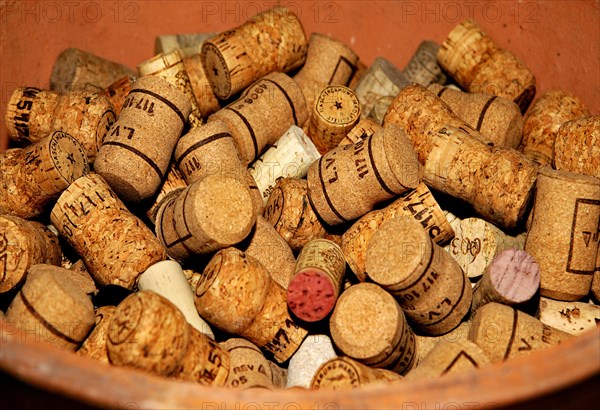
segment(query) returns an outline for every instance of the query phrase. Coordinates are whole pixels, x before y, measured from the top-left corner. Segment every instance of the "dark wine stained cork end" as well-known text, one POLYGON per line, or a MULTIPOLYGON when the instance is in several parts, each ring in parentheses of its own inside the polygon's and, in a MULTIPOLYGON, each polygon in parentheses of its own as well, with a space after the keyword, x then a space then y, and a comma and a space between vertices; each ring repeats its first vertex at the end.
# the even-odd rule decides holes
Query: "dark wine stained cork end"
POLYGON ((489 269, 490 279, 493 286, 502 296, 517 303, 522 303, 532 298, 538 290, 540 281, 540 271, 539 266, 533 257, 524 251, 515 249, 506 249, 496 256, 492 262, 489 269))
POLYGON ((315 322, 324 319, 332 310, 337 300, 334 285, 326 273, 318 269, 307 268, 296 274, 288 286, 287 295, 287 304, 291 311, 300 319, 307 322, 315 322))

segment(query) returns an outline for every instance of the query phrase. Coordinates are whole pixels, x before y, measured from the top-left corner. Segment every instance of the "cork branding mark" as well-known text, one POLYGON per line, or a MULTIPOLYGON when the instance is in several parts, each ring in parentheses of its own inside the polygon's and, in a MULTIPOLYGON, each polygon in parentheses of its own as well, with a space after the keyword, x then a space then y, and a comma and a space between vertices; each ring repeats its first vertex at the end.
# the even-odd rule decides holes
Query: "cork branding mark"
MULTIPOLYGON (((321 157, 318 164, 319 178, 320 183, 322 192, 325 199, 330 209, 340 221, 347 222, 348 220, 342 216, 339 212, 334 206, 332 201, 327 191, 323 174, 323 163, 325 158, 325 170, 331 169, 330 173, 333 172, 333 176, 330 177, 327 181, 328 185, 337 182, 339 177, 338 178, 337 167, 333 165, 335 162, 335 158, 327 157, 321 157)), ((337 153, 332 150, 332 157, 337 153)), ((311 197, 309 194, 309 200, 311 197)))
POLYGON ((347 362, 342 359, 328 362, 318 372, 312 387, 318 389, 322 386, 334 386, 337 384, 342 384, 354 387, 358 387, 361 383, 358 369, 351 363, 347 362))
POLYGON ((8 241, 5 232, 0 232, 0 285, 6 279, 8 267, 8 254, 7 250, 8 246, 8 241))
POLYGON ((30 113, 33 107, 33 102, 36 97, 42 90, 31 87, 28 87, 21 89, 21 96, 18 102, 15 106, 15 114, 11 119, 18 138, 29 138, 29 127, 30 113))
POLYGON ((291 318, 287 317, 284 323, 284 327, 280 327, 271 341, 270 341, 263 346, 263 348, 272 353, 277 357, 279 352, 285 354, 289 347, 293 345, 294 342, 293 333, 299 330, 300 328, 291 318))
POLYGON ((270 200, 269 204, 266 208, 264 213, 265 219, 271 223, 275 228, 279 227, 279 223, 281 219, 283 213, 283 209, 285 205, 285 200, 282 189, 278 187, 279 188, 274 189, 272 193, 269 198, 270 200))
POLYGON ((186 119, 180 109, 171 102, 162 96, 152 91, 143 89, 134 89, 130 91, 129 95, 122 108, 123 110, 129 107, 132 107, 145 112, 150 116, 154 116, 155 110, 157 110, 159 106, 155 106, 155 101, 146 97, 139 97, 132 95, 132 94, 139 93, 148 95, 161 102, 172 110, 181 120, 182 124, 186 124, 186 119), (136 102, 136 97, 139 99, 136 102))
POLYGON ((430 238, 435 239, 442 234, 442 229, 433 221, 434 214, 433 210, 428 207, 427 200, 432 201, 432 196, 429 190, 421 194, 416 198, 417 192, 416 188, 403 198, 406 205, 402 208, 411 214, 416 220, 420 222, 423 227, 429 234, 430 238))
POLYGON ((116 116, 113 110, 107 110, 102 116, 100 120, 96 129, 96 146, 99 148, 102 144, 116 121, 116 116))
POLYGON ((578 198, 576 201, 571 232, 571 237, 570 246, 566 268, 568 273, 590 275, 594 273, 595 269, 600 230, 600 201, 590 199, 578 198))
POLYGON ((117 200, 117 198, 113 192, 109 190, 105 191, 109 197, 104 196, 97 190, 95 190, 90 193, 81 192, 76 199, 64 204, 62 208, 63 212, 63 217, 65 220, 60 228, 62 235, 68 238, 72 237, 74 234, 73 229, 77 229, 79 220, 80 219, 86 216, 95 208, 107 208, 117 200))
POLYGON ((133 333, 135 332, 144 312, 144 307, 143 302, 139 296, 134 295, 124 304, 122 303, 118 308, 119 311, 114 314, 110 323, 107 335, 111 343, 118 345, 128 340, 133 333))
POLYGON ((176 160, 175 164, 179 169, 184 168, 183 172, 188 176, 192 175, 195 172, 201 168, 201 164, 195 155, 188 161, 186 161, 187 156, 192 154, 198 149, 213 142, 217 141, 223 138, 232 138, 229 133, 217 133, 201 140, 191 146, 184 151, 176 160))
POLYGON ((223 258, 222 254, 216 254, 211 260, 202 273, 196 287, 195 293, 197 297, 203 296, 210 288, 212 284, 216 278, 219 274, 223 263, 223 258))
POLYGON ((328 84, 338 84, 340 80, 337 80, 338 75, 345 77, 345 71, 350 70, 350 75, 347 76, 348 79, 344 85, 347 86, 350 82, 356 71, 356 65, 352 64, 346 57, 340 56, 333 71, 330 79, 328 84))
POLYGON ((52 136, 49 143, 50 156, 53 162, 55 168, 64 182, 69 184, 81 176, 89 171, 89 167, 86 154, 80 144, 70 135, 60 131, 55 131, 52 136))
POLYGON ((464 365, 461 365, 461 362, 467 362, 469 367, 471 366, 477 368, 479 367, 477 363, 468 353, 463 350, 462 349, 450 363, 447 368, 443 370, 441 374, 443 375, 451 371, 455 367, 464 367, 464 365))

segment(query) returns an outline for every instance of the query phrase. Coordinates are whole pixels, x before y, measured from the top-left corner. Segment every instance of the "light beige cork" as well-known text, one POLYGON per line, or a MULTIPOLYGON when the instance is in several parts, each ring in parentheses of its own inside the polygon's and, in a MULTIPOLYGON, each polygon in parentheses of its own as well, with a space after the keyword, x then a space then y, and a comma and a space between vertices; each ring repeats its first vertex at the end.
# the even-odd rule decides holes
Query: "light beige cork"
POLYGON ((299 67, 304 63, 307 50, 307 42, 302 24, 297 16, 286 7, 277 6, 265 11, 254 16, 242 25, 219 34, 205 41, 202 47, 202 62, 214 92, 220 99, 228 99, 260 78, 270 73, 278 71, 284 73, 299 67))
POLYGON ((231 338, 219 344, 223 349, 229 352, 231 368, 225 386, 235 388, 246 389, 257 388, 274 389, 273 376, 271 367, 268 360, 264 356, 257 346, 246 340, 241 338, 231 338))
POLYGON ((407 81, 420 84, 426 87, 432 84, 445 84, 448 79, 438 64, 437 59, 437 55, 440 45, 433 41, 429 40, 425 40, 420 43, 415 53, 402 71, 407 81))
POLYGON ((554 156, 554 167, 559 170, 569 171, 600 178, 600 115, 594 115, 563 123, 556 134, 556 138, 554 156))
POLYGON ((137 79, 136 76, 131 75, 127 75, 117 80, 104 89, 102 93, 106 97, 113 107, 114 112, 116 117, 118 117, 121 111, 125 101, 129 93, 133 89, 133 85, 137 79))
POLYGON ((460 374, 470 372, 490 364, 490 361, 484 351, 473 342, 466 340, 452 342, 442 341, 437 342, 435 346, 422 360, 419 365, 406 375, 406 380, 416 380, 439 377, 448 374, 460 374))
POLYGON ((416 348, 416 361, 415 368, 418 367, 422 360, 426 357, 428 353, 434 349, 438 342, 456 343, 457 342, 467 341, 471 325, 471 321, 465 321, 460 323, 460 325, 451 331, 441 336, 434 336, 415 334, 416 348))
POLYGON ((107 342, 106 342, 109 324, 116 307, 114 306, 103 306, 105 307, 100 307, 95 310, 95 326, 91 332, 77 351, 79 355, 93 359, 108 364, 110 363, 107 348, 107 342))
POLYGON ((231 334, 238 335, 245 338, 265 351, 272 353, 277 362, 282 363, 291 357, 307 334, 306 330, 300 327, 290 316, 287 309, 285 291, 271 279, 266 268, 254 258, 234 248, 227 248, 216 253, 204 270, 195 290, 195 304, 201 316, 214 326, 231 334))
POLYGON ((202 114, 202 118, 206 118, 210 115, 222 108, 222 104, 213 91, 202 63, 202 58, 200 52, 201 46, 194 50, 194 53, 188 56, 184 56, 182 60, 189 78, 190 84, 200 112, 202 114))
POLYGON ((291 358, 289 363, 286 388, 297 386, 310 388, 311 381, 322 364, 337 357, 330 337, 324 334, 312 334, 307 336, 297 351, 291 358))
POLYGON ((166 252, 152 232, 141 220, 129 212, 104 180, 97 174, 88 174, 72 183, 68 189, 60 196, 50 215, 52 223, 64 238, 80 255, 90 273, 99 286, 114 284, 130 289, 134 286, 138 276, 151 265, 166 258, 166 252))
POLYGON ((569 302, 559 301, 543 297, 541 296, 539 306, 539 320, 544 324, 573 335, 579 335, 600 325, 600 306, 582 302, 569 302))
POLYGON ((371 118, 367 117, 361 119, 346 135, 340 142, 339 146, 354 144, 371 136, 377 131, 382 128, 380 124, 371 118))
POLYGON ((275 387, 284 388, 286 387, 288 369, 277 364, 269 359, 269 365, 271 369, 273 379, 273 383, 275 387))
POLYGON ((167 54, 176 50, 179 50, 182 56, 186 57, 192 55, 197 54, 203 43, 208 39, 217 34, 218 33, 194 33, 192 34, 176 34, 160 35, 155 38, 155 54, 163 53, 167 54))
POLYGON ((401 381, 404 378, 395 372, 383 369, 372 368, 348 357, 338 357, 330 360, 320 366, 311 382, 310 388, 314 390, 347 390, 369 385, 384 385, 401 381))
POLYGON ((553 170, 546 166, 540 171, 537 184, 532 223, 528 233, 524 249, 539 263, 541 274, 540 295, 566 301, 576 301, 589 293, 594 272, 599 244, 600 208, 600 179, 583 175, 553 170))
POLYGON ((351 89, 353 89, 354 90, 366 72, 368 68, 368 67, 363 61, 359 59, 356 64, 356 69, 353 74, 347 86, 351 89))
POLYGON ((591 294, 598 303, 600 303, 600 245, 599 248, 597 259, 596 268, 594 273, 591 287, 590 292, 591 294))
POLYGON ((183 189, 188 187, 188 183, 174 162, 171 161, 158 192, 152 200, 150 205, 147 209, 145 213, 152 224, 155 224, 158 211, 164 202, 176 195, 183 189))

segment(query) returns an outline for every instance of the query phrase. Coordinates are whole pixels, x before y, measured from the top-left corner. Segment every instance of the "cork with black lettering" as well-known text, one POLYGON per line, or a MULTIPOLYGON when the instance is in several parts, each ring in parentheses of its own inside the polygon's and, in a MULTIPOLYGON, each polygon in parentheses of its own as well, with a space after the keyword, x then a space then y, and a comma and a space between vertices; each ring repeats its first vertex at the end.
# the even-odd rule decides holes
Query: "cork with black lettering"
POLYGON ((230 371, 225 386, 235 388, 243 389, 262 388, 271 390, 275 388, 273 381, 273 376, 270 364, 256 345, 242 338, 232 338, 220 343, 221 348, 229 352, 230 362, 230 371))
POLYGON ((563 170, 593 176, 600 179, 600 115, 591 116, 569 121, 561 125, 556 135, 554 155, 554 167, 559 170, 563 170))
POLYGON ((330 360, 322 365, 317 371, 311 382, 310 388, 314 390, 347 390, 369 385, 384 385, 399 382, 404 378, 397 373, 384 369, 372 368, 348 357, 338 357, 330 360))

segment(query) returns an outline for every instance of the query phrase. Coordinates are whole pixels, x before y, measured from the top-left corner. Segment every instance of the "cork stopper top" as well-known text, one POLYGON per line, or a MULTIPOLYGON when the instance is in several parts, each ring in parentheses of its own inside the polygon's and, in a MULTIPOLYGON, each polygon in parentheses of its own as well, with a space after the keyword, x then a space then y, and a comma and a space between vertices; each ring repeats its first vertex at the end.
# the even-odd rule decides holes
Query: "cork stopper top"
POLYGON ((55 131, 49 138, 49 153, 56 171, 60 179, 57 183, 64 189, 74 181, 89 172, 89 165, 87 156, 80 143, 67 133, 60 131, 55 131))
POLYGON ((516 303, 522 303, 532 298, 535 294, 539 287, 540 281, 540 271, 539 266, 533 257, 523 250, 513 249, 505 249, 494 258, 489 267, 490 280, 493 286, 500 294, 516 303))
POLYGON ((347 87, 340 85, 329 85, 322 90, 315 102, 314 111, 320 121, 326 124, 339 125, 344 125, 356 122, 360 116, 361 108, 360 102, 352 90, 347 87))
POLYGON ((416 188, 419 184, 422 177, 423 171, 418 161, 417 154, 411 141, 402 128, 394 124, 385 124, 381 130, 376 131, 376 134, 380 132, 384 134, 383 143, 384 141, 384 149, 387 161, 395 176, 402 186, 412 189, 416 188))
POLYGON ((158 72, 162 70, 166 67, 171 67, 177 64, 182 62, 182 56, 180 50, 174 50, 167 53, 160 53, 138 65, 137 67, 139 74, 143 76, 152 74, 158 72))

